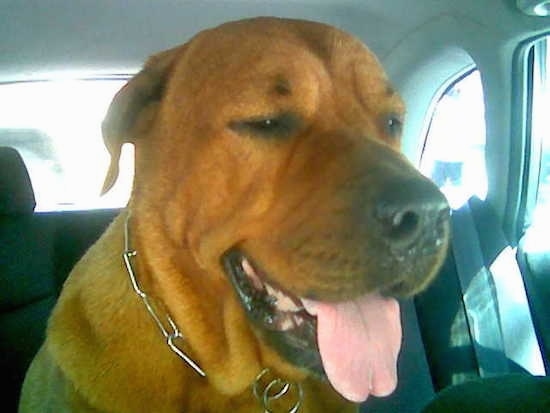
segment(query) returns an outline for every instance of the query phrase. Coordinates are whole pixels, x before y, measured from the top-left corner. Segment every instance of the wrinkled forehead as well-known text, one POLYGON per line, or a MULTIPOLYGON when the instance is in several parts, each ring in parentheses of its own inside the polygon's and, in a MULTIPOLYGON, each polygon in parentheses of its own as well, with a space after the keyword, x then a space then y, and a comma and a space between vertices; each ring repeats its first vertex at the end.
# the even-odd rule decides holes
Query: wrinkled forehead
MULTIPOLYGON (((293 62, 308 64, 316 63, 325 68, 331 75, 343 73, 356 66, 362 66, 368 69, 369 74, 385 80, 385 74, 377 59, 364 44, 354 37, 336 28, 321 23, 306 21, 269 18, 253 19, 227 23, 212 29, 201 32, 191 40, 185 58, 185 65, 196 73, 208 71, 210 76, 217 73, 223 68, 224 75, 232 72, 234 76, 241 73, 251 65, 268 65, 293 68, 293 62)), ((258 67, 258 71, 266 73, 265 68, 258 67)))
MULTIPOLYGON (((354 37, 333 27, 315 22, 270 18, 260 18, 228 23, 200 33, 189 42, 175 69, 174 77, 181 86, 173 89, 190 93, 195 98, 202 97, 206 100, 216 99, 221 104, 223 100, 222 95, 240 102, 254 101, 258 110, 265 106, 266 110, 273 110, 273 96, 277 100, 301 97, 304 105, 309 103, 313 106, 321 90, 357 90, 363 102, 378 101, 381 97, 400 103, 400 98, 392 89, 382 68, 376 57, 364 44, 354 37)), ((243 112, 249 110, 243 107, 243 112)))
POLYGON ((233 50, 240 48, 258 52, 266 48, 271 49, 286 45, 294 45, 304 49, 314 54, 323 61, 329 62, 340 54, 352 53, 357 54, 364 53, 375 62, 376 59, 357 38, 332 26, 317 22, 300 20, 271 18, 257 18, 227 23, 203 32, 196 36, 196 41, 204 41, 205 45, 212 44, 228 47, 233 50))

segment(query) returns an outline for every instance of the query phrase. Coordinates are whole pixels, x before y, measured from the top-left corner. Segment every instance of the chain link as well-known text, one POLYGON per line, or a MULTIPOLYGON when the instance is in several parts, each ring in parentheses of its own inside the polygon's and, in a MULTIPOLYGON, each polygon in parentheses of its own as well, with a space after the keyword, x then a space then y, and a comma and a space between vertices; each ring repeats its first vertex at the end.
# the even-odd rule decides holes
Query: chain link
POLYGON ((277 377, 275 378, 266 377, 270 373, 270 369, 266 368, 256 377, 252 390, 253 394, 258 401, 263 405, 263 413, 275 413, 272 409, 273 403, 286 397, 290 397, 294 394, 294 399, 290 399, 289 403, 291 403, 286 413, 297 413, 302 405, 303 399, 303 389, 299 383, 289 382, 277 377))

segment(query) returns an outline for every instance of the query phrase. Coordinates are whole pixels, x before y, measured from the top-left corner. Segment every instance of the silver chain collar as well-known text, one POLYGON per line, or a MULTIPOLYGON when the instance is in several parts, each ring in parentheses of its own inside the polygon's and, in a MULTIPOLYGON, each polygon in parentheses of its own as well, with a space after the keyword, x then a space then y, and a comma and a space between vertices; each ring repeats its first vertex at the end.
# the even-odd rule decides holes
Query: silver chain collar
MULTIPOLYGON (((178 347, 177 341, 183 341, 184 337, 171 317, 167 312, 164 312, 164 317, 159 316, 157 310, 159 306, 155 304, 155 300, 148 296, 141 287, 137 279, 133 264, 133 261, 137 255, 137 250, 133 249, 130 244, 130 235, 129 226, 130 214, 128 214, 125 221, 124 234, 124 251, 122 256, 134 291, 142 301, 145 307, 166 340, 166 343, 170 349, 190 366, 196 373, 203 377, 207 377, 205 373, 193 359, 188 356, 182 348, 178 347)), ((297 413, 302 405, 303 397, 303 390, 299 383, 288 382, 280 378, 269 378, 270 369, 266 368, 256 377, 252 387, 252 392, 255 397, 263 408, 263 413, 274 413, 271 409, 271 405, 278 400, 282 400, 285 397, 293 397, 293 399, 287 413, 297 413)))
POLYGON ((158 305, 156 305, 154 300, 143 291, 137 279, 132 262, 137 255, 137 251, 130 246, 129 226, 130 214, 128 214, 125 221, 124 238, 124 251, 122 255, 132 286, 134 291, 143 302, 148 312, 158 327, 164 337, 169 348, 182 359, 198 374, 203 377, 207 377, 205 373, 194 360, 189 357, 178 345, 178 341, 183 341, 184 337, 169 314, 165 312, 162 318, 158 315, 157 311, 158 305))

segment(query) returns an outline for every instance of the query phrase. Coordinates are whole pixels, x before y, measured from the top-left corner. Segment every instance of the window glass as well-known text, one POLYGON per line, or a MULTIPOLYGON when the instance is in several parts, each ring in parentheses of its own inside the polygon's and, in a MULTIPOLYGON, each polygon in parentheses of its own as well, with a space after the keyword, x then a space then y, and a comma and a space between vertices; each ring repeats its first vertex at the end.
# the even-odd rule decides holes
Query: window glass
POLYGON ((534 190, 534 205, 527 205, 527 211, 529 228, 526 234, 525 250, 529 252, 548 251, 550 244, 548 240, 548 231, 550 231, 550 117, 548 113, 550 106, 550 75, 549 71, 550 63, 550 50, 548 43, 549 36, 535 43, 533 50, 534 54, 533 64, 531 136, 531 174, 533 178, 529 182, 531 191, 534 190))
POLYGON ((473 70, 460 78, 450 85, 438 100, 433 112, 421 157, 420 170, 434 181, 447 197, 452 208, 458 208, 473 194, 484 200, 487 193, 487 178, 484 153, 485 149, 485 116, 484 99, 479 70, 473 70))
POLYGON ((101 198, 100 192, 109 161, 109 156, 103 144, 101 133, 101 123, 112 97, 127 79, 111 79, 31 82, 0 84, 0 146, 10 146, 16 148, 23 157, 30 175, 37 203, 36 211, 43 211, 120 207, 125 205, 129 195, 133 172, 133 156, 125 148, 121 165, 121 178, 113 190, 101 198))
POLYGON ((534 214, 533 218, 535 223, 541 223, 544 219, 548 225, 550 218, 550 117, 548 111, 550 107, 550 81, 548 69, 550 62, 550 50, 547 45, 548 40, 545 38, 536 50, 538 51, 538 64, 534 66, 533 96, 532 141, 535 146, 535 150, 540 153, 540 159, 538 167, 538 181, 534 214))

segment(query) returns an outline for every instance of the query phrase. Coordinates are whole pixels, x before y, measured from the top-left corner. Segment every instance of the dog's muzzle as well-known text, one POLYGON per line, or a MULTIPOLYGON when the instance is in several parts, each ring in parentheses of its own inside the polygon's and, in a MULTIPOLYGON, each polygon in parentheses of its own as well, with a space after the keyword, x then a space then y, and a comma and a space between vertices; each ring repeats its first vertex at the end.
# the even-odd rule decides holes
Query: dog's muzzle
MULTIPOLYGON (((449 206, 444 196, 433 183, 421 175, 405 160, 381 145, 372 145, 366 153, 355 159, 357 164, 366 165, 360 174, 351 173, 333 179, 333 192, 321 191, 303 204, 304 211, 315 211, 310 220, 303 220, 304 213, 296 215, 298 224, 274 237, 267 234, 262 238, 247 240, 229 248, 221 258, 222 264, 247 315, 258 333, 289 362, 329 381, 346 398, 353 401, 362 401, 370 392, 369 371, 373 366, 372 351, 365 350, 364 343, 371 340, 375 347, 392 343, 389 348, 381 350, 381 357, 393 365, 400 342, 395 340, 401 329, 397 300, 393 298, 410 296, 422 290, 433 278, 445 256, 449 230, 449 206), (343 355, 338 340, 331 339, 336 335, 349 344, 343 355), (280 259, 271 263, 269 257, 272 252, 280 259), (386 324, 378 322, 385 316, 389 317, 386 324), (383 161, 371 159, 378 154, 383 161)), ((288 222, 295 218, 289 210, 288 222)))

